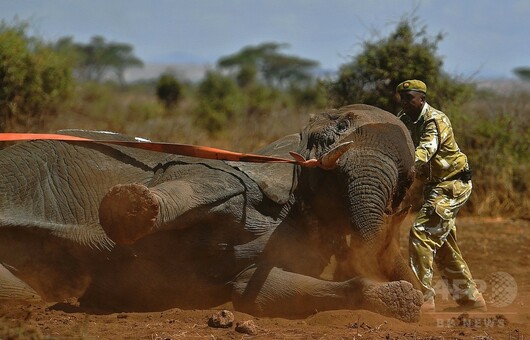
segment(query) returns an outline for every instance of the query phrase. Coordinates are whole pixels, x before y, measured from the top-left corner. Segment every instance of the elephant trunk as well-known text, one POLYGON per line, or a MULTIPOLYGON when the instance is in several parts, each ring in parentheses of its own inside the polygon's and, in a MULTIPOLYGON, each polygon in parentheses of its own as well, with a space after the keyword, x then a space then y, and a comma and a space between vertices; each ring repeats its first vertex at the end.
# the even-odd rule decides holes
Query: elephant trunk
POLYGON ((362 155, 362 162, 357 163, 362 165, 350 168, 349 181, 347 186, 350 212, 350 222, 354 230, 358 231, 364 240, 368 241, 372 241, 376 238, 384 223, 384 218, 390 207, 394 191, 398 178, 397 170, 391 161, 382 155, 367 154, 362 155))

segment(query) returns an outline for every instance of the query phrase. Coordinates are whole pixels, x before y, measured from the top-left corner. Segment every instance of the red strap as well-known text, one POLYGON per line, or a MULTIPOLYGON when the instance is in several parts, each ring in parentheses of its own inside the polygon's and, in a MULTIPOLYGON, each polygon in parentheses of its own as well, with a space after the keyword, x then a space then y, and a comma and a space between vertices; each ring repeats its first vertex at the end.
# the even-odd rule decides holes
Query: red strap
POLYGON ((53 140, 70 141, 74 140, 75 141, 91 141, 90 139, 79 137, 66 135, 54 134, 27 133, 0 133, 0 141, 13 141, 36 140, 53 140))
POLYGON ((307 166, 314 167, 315 160, 310 160, 306 161, 299 155, 292 157, 296 159, 290 159, 252 154, 240 153, 209 147, 184 144, 135 141, 95 140, 86 138, 57 134, 19 133, 0 133, 0 141, 16 141, 39 140, 49 140, 105 143, 119 145, 160 152, 182 155, 200 158, 233 161, 265 163, 270 162, 299 164, 303 166, 307 166))

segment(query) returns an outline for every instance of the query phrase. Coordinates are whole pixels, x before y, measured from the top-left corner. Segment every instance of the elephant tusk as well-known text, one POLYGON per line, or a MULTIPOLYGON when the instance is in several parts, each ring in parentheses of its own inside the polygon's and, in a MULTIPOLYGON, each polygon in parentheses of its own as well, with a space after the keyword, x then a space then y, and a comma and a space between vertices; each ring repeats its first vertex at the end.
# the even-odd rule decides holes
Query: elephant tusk
POLYGON ((315 159, 311 159, 307 160, 301 155, 295 152, 290 151, 289 153, 294 159, 296 163, 297 164, 306 167, 314 168, 320 166, 319 160, 315 159))
POLYGON ((353 146, 353 140, 348 142, 342 143, 330 150, 320 157, 318 161, 320 165, 319 166, 324 169, 329 170, 334 169, 337 165, 337 163, 340 157, 353 146))
POLYGON ((302 166, 312 168, 319 167, 326 170, 330 170, 334 169, 337 165, 338 160, 347 150, 353 146, 353 141, 342 143, 335 147, 331 150, 327 152, 322 156, 318 159, 311 159, 307 160, 301 155, 295 152, 289 152, 291 156, 295 159, 296 163, 302 166))

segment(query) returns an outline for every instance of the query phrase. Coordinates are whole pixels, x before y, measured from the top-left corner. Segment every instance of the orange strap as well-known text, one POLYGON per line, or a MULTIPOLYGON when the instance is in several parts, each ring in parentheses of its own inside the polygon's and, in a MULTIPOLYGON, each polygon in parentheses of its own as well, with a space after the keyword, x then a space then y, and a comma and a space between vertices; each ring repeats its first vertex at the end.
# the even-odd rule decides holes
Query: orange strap
POLYGON ((194 157, 200 158, 233 161, 264 163, 272 162, 279 163, 288 163, 311 167, 316 166, 316 160, 306 160, 300 155, 290 152, 294 159, 290 159, 252 154, 240 153, 209 147, 184 144, 136 141, 95 140, 91 139, 73 136, 57 134, 21 133, 0 133, 0 141, 16 141, 39 140, 52 140, 82 142, 93 142, 119 145, 147 150, 194 157))

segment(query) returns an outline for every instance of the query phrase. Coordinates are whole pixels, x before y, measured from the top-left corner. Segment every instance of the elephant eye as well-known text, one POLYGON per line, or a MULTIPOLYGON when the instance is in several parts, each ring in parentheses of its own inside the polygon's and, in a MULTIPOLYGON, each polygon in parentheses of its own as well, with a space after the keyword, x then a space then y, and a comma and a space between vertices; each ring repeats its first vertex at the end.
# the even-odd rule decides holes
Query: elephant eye
POLYGON ((350 125, 350 121, 346 119, 341 121, 336 125, 336 131, 339 133, 343 133, 349 129, 350 125))

